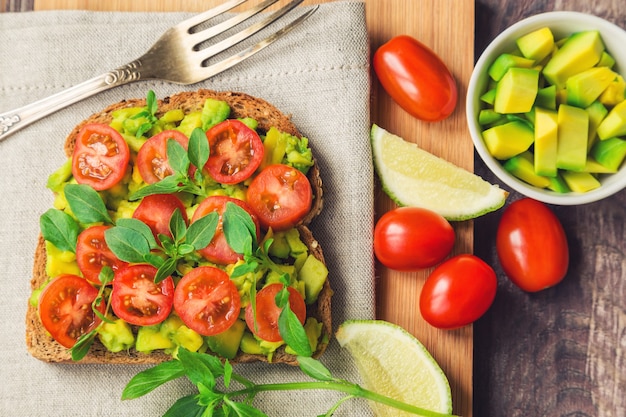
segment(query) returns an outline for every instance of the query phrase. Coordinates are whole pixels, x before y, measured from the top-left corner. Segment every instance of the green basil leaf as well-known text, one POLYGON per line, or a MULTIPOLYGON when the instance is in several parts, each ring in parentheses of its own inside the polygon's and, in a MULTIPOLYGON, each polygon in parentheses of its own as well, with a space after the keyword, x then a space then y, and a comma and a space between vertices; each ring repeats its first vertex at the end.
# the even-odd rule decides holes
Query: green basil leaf
POLYGON ((171 361, 163 362, 145 370, 135 375, 127 384, 122 393, 122 400, 135 399, 147 394, 165 383, 185 375, 185 369, 179 360, 172 360, 171 361))
POLYGON ((173 213, 169 221, 169 229, 172 235, 175 242, 181 242, 184 238, 187 231, 187 226, 185 221, 179 209, 177 207, 173 213))
POLYGON ((225 396, 224 401, 230 408, 230 415, 246 417, 269 417, 265 413, 251 405, 246 403, 233 402, 230 398, 226 397, 225 396))
POLYGON ((165 259, 161 257, 154 253, 150 252, 151 253, 146 253, 144 256, 144 261, 148 263, 157 268, 159 268, 164 264, 165 260, 165 259))
POLYGON ((114 273, 111 267, 107 266, 103 266, 100 272, 98 277, 102 286, 104 286, 112 282, 114 277, 114 273))
POLYGON ((252 273, 256 271, 259 265, 259 263, 255 261, 249 261, 247 262, 236 266, 231 273, 231 278, 236 278, 244 275, 248 273, 252 273))
POLYGON ((310 357, 313 353, 305 329, 296 315, 291 309, 288 303, 282 310, 279 316, 278 321, 279 332, 288 346, 295 351, 298 356, 310 357))
POLYGON ((171 139, 166 140, 167 152, 167 159, 168 163, 173 171, 186 175, 189 168, 190 163, 189 158, 186 151, 182 145, 175 140, 171 139))
POLYGON ((148 225, 137 219, 131 218, 122 218, 117 220, 116 226, 121 227, 132 229, 142 234, 149 244, 151 249, 156 249, 158 246, 151 229, 148 225))
POLYGON ((72 361, 79 361, 83 359, 89 351, 95 339, 97 333, 96 330, 93 330, 88 333, 81 335, 77 341, 74 345, 70 350, 72 361))
POLYGON ((238 205, 231 202, 227 202, 226 207, 222 215, 222 221, 224 234, 229 245, 236 253, 247 255, 252 253, 255 244, 257 240, 256 231, 256 227, 249 213, 238 205))
POLYGON ((200 172, 207 162, 210 155, 210 150, 207 137, 204 131, 200 128, 195 128, 191 134, 188 146, 188 156, 191 163, 199 169, 195 172, 200 172))
POLYGON ((193 245, 185 243, 183 243, 178 246, 178 254, 182 256, 187 255, 195 251, 195 247, 193 245))
POLYGON ((113 253, 121 260, 131 263, 142 263, 145 259, 145 255, 150 252, 150 246, 143 234, 133 229, 116 226, 105 231, 105 241, 113 253))
POLYGON ((289 296, 290 294, 286 286, 285 286, 276 294, 275 299, 275 303, 278 308, 282 309, 286 307, 288 305, 289 301, 289 296))
POLYGON ((40 228, 44 239, 50 242, 56 247, 61 250, 75 252, 76 250, 77 237, 79 233, 79 227, 75 220, 71 216, 64 212, 56 209, 51 208, 40 217, 40 228))
POLYGON ((197 403, 197 394, 193 394, 186 396, 179 399, 167 410, 163 417, 178 417, 182 416, 189 417, 204 417, 205 415, 206 407, 202 406, 197 403))
POLYGON ((211 355, 202 354, 195 352, 191 352, 185 348, 179 347, 178 353, 178 357, 185 369, 187 378, 194 384, 197 385, 202 384, 210 389, 214 389, 216 384, 216 378, 221 375, 223 368, 220 361, 218 369, 218 375, 214 374, 214 369, 213 364, 207 363, 202 356, 209 356, 215 358, 211 355))
POLYGON ((305 374, 314 379, 321 381, 333 381, 334 379, 331 374, 331 373, 320 361, 315 359, 311 357, 302 356, 298 356, 297 360, 300 368, 305 374))
POLYGON ((158 102, 156 99, 156 95, 154 91, 153 90, 149 90, 146 97, 146 105, 147 109, 150 113, 150 115, 154 117, 158 109, 158 102))
POLYGON ((64 189, 64 193, 72 212, 82 224, 99 223, 114 223, 109 215, 105 205, 100 195, 92 188, 83 184, 67 184, 64 189))
POLYGON ((180 184, 187 180, 186 176, 175 174, 168 176, 157 182, 143 187, 129 195, 129 201, 135 201, 149 195, 158 194, 168 194, 180 191, 182 188, 180 184))
POLYGON ((177 258, 167 258, 163 263, 158 269, 156 274, 154 278, 154 282, 158 284, 159 283, 167 278, 173 274, 176 269, 177 263, 177 258))
POLYGON ((185 243, 193 246, 197 250, 203 249, 210 243, 214 236, 219 222, 219 217, 218 213, 214 211, 202 217, 191 223, 187 231, 185 243))
POLYGON ((226 359, 223 366, 224 371, 223 382, 225 387, 228 388, 230 385, 231 377, 232 379, 233 369, 232 364, 226 359))

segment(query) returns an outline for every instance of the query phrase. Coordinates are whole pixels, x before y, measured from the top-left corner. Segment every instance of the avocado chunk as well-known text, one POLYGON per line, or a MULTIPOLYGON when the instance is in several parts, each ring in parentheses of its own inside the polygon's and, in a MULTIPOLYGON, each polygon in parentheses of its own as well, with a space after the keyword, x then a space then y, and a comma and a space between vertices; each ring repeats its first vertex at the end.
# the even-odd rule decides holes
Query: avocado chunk
POLYGON ((608 110, 600 101, 596 100, 590 106, 586 108, 586 110, 589 116, 588 144, 588 151, 589 151, 597 139, 597 128, 608 113, 608 110))
POLYGON ((562 175, 569 188, 573 191, 583 193, 594 189, 600 187, 600 183, 592 174, 585 172, 563 171, 562 175))
POLYGON ((522 53, 524 57, 536 61, 540 61, 547 57, 552 51, 554 47, 554 37, 552 31, 547 27, 543 27, 527 34, 517 39, 516 43, 519 49, 522 53))
POLYGON ((502 119, 502 115, 498 113, 491 109, 482 109, 479 113, 478 120, 480 125, 488 125, 497 122, 502 119))
POLYGON ((305 300, 306 304, 311 304, 316 301, 328 277, 328 270, 325 264, 312 255, 308 255, 299 272, 299 279, 304 282, 305 294, 305 300))
POLYGON ((592 148, 590 154, 596 161, 610 170, 617 171, 626 157, 626 140, 615 137, 600 141, 598 141, 592 148))
POLYGON ((492 88, 482 95, 481 94, 480 98, 483 102, 492 106, 493 106, 494 101, 495 99, 496 89, 492 88))
POLYGON ((206 131, 207 130, 221 122, 227 119, 230 114, 231 109, 227 102, 219 100, 209 98, 205 100, 205 102, 201 114, 202 129, 206 131))
POLYGON ((535 173, 539 175, 554 177, 557 173, 556 159, 557 153, 558 127, 558 119, 557 112, 553 110, 548 110, 540 108, 536 108, 535 113, 535 132, 534 155, 534 161, 535 173))
POLYGON ((205 337, 205 340, 210 350, 223 358, 232 359, 237 355, 239 348, 246 326, 245 322, 241 320, 237 320, 230 328, 223 332, 212 336, 205 337))
POLYGON ((261 346, 259 341, 250 333, 244 332, 240 342, 239 348, 240 348, 242 352, 250 354, 264 354, 266 353, 261 346))
POLYGON ((608 114, 604 120, 600 124, 597 129, 597 133, 600 139, 604 140, 610 138, 618 136, 626 135, 626 101, 623 101, 615 106, 608 114))
POLYGON ((588 107, 593 103, 617 76, 617 74, 607 67, 594 67, 574 75, 567 79, 566 83, 567 95, 567 103, 574 106, 581 107, 588 107))
POLYGON ((557 95, 556 86, 551 85, 543 88, 538 89, 537 95, 535 103, 535 106, 553 110, 556 110, 557 99, 557 95))
POLYGON ((558 132, 557 155, 556 163, 558 168, 576 171, 580 171, 584 169, 587 157, 587 143, 589 120, 588 113, 583 109, 563 104, 558 108, 558 132))
POLYGON ((599 32, 594 30, 577 32, 570 36, 564 44, 552 56, 544 68, 543 75, 549 83, 555 85, 559 88, 565 87, 566 81, 571 76, 586 70, 596 65, 600 60, 602 53, 605 49, 599 32))
POLYGON ((625 100, 626 90, 626 83, 624 79, 621 75, 617 75, 617 76, 602 93, 598 99, 601 103, 607 106, 611 107, 617 105, 625 100))
POLYGON ((547 188, 555 192, 560 193, 568 193, 571 191, 564 180, 561 174, 557 173, 558 174, 554 177, 548 177, 550 183, 547 188))
POLYGON ((538 91, 539 71, 534 69, 520 68, 510 68, 498 83, 496 89, 496 95, 494 103, 494 110, 499 113, 503 114, 512 113, 525 113, 531 110, 535 101, 538 91))
POLYGON ((160 332, 159 326, 143 326, 138 329, 135 349, 140 352, 149 353, 154 350, 165 349, 173 349, 175 346, 174 342, 166 335, 160 332))
POLYGON ((547 188, 551 181, 547 178, 536 174, 533 164, 533 157, 530 152, 526 152, 515 156, 505 162, 503 166, 506 170, 516 177, 530 184, 540 188, 547 188))
POLYGON ((490 128, 483 132, 483 138, 488 149, 491 155, 500 160, 506 160, 529 149, 534 141, 534 131, 528 124, 521 121, 513 121, 490 128))
POLYGON ((607 167, 601 164, 592 158, 588 156, 587 162, 583 171, 584 172, 595 174, 610 174, 618 172, 616 169, 607 167))
POLYGON ((288 258, 290 253, 290 249, 285 236, 284 232, 274 232, 272 236, 272 243, 269 248, 269 255, 284 259, 288 258))
POLYGON ((129 349, 135 344, 135 338, 132 332, 130 325, 122 319, 117 319, 110 323, 108 322, 103 322, 96 332, 98 332, 98 336, 103 345, 111 352, 118 352, 129 349))
POLYGON ((489 68, 488 73, 494 81, 500 81, 510 68, 531 68, 535 62, 534 60, 525 58, 520 56, 507 53, 500 54, 489 68))

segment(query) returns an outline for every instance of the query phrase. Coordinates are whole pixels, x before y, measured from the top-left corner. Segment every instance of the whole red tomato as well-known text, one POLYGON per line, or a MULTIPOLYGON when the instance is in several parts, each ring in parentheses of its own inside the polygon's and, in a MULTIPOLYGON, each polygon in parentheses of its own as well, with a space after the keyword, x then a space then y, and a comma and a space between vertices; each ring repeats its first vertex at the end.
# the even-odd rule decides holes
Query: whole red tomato
POLYGON ((400 271, 414 271, 430 267, 441 261, 451 252, 455 239, 455 234, 454 230, 448 221, 440 215, 430 210, 416 207, 400 207, 385 213, 377 222, 374 233, 374 249, 376 256, 381 263, 389 268, 400 271))
POLYGON ((451 258, 437 267, 426 280, 420 295, 419 305, 422 316, 432 326, 443 329, 456 329, 472 323, 483 315, 489 308, 494 300, 497 288, 497 279, 494 270, 478 257, 468 254, 462 254, 451 258))
POLYGON ((439 121, 448 117, 455 109, 458 97, 458 93, 455 79, 443 61, 430 48, 413 38, 405 35, 401 35, 393 38, 376 50, 373 59, 373 66, 380 83, 393 100, 412 116, 425 121, 439 121))
POLYGON ((523 198, 512 203, 504 211, 497 230, 496 243, 497 255, 504 271, 511 281, 523 290, 530 292, 536 292, 558 284, 566 274, 569 262, 569 253, 567 239, 561 223, 556 216, 544 203, 528 198, 523 198))

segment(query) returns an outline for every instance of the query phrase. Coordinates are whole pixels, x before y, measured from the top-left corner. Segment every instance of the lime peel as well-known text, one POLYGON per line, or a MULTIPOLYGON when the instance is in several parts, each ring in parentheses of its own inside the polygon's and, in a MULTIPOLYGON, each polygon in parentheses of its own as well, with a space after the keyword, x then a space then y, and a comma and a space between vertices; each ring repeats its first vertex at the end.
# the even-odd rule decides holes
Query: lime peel
POLYGON ((472 173, 422 149, 416 144, 397 136, 374 124, 371 130, 371 137, 374 165, 384 191, 397 205, 421 207, 437 212, 448 220, 457 221, 475 218, 498 209, 504 205, 508 192, 472 173))
MULTIPOLYGON (((405 403, 440 413, 452 414, 452 397, 449 383, 442 369, 421 342, 401 327, 385 321, 377 320, 348 320, 339 326, 335 336, 340 345, 348 350, 355 361, 363 382, 364 388, 405 403)), ((396 417, 413 415, 384 405, 370 401, 369 404, 378 416, 392 416, 396 417)))

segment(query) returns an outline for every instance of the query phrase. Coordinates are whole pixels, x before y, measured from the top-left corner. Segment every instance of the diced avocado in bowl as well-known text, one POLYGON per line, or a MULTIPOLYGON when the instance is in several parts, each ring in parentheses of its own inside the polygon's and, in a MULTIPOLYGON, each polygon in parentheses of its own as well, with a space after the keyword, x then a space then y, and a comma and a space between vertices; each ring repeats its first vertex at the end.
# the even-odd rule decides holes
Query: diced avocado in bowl
POLYGON ((574 12, 550 12, 527 18, 506 29, 487 47, 477 62, 469 84, 466 107, 468 126, 478 154, 495 175, 507 185, 524 195, 548 203, 563 205, 584 204, 607 197, 626 187, 626 152, 620 141, 626 141, 626 84, 623 77, 626 72, 626 31, 611 23, 591 15, 574 12))

